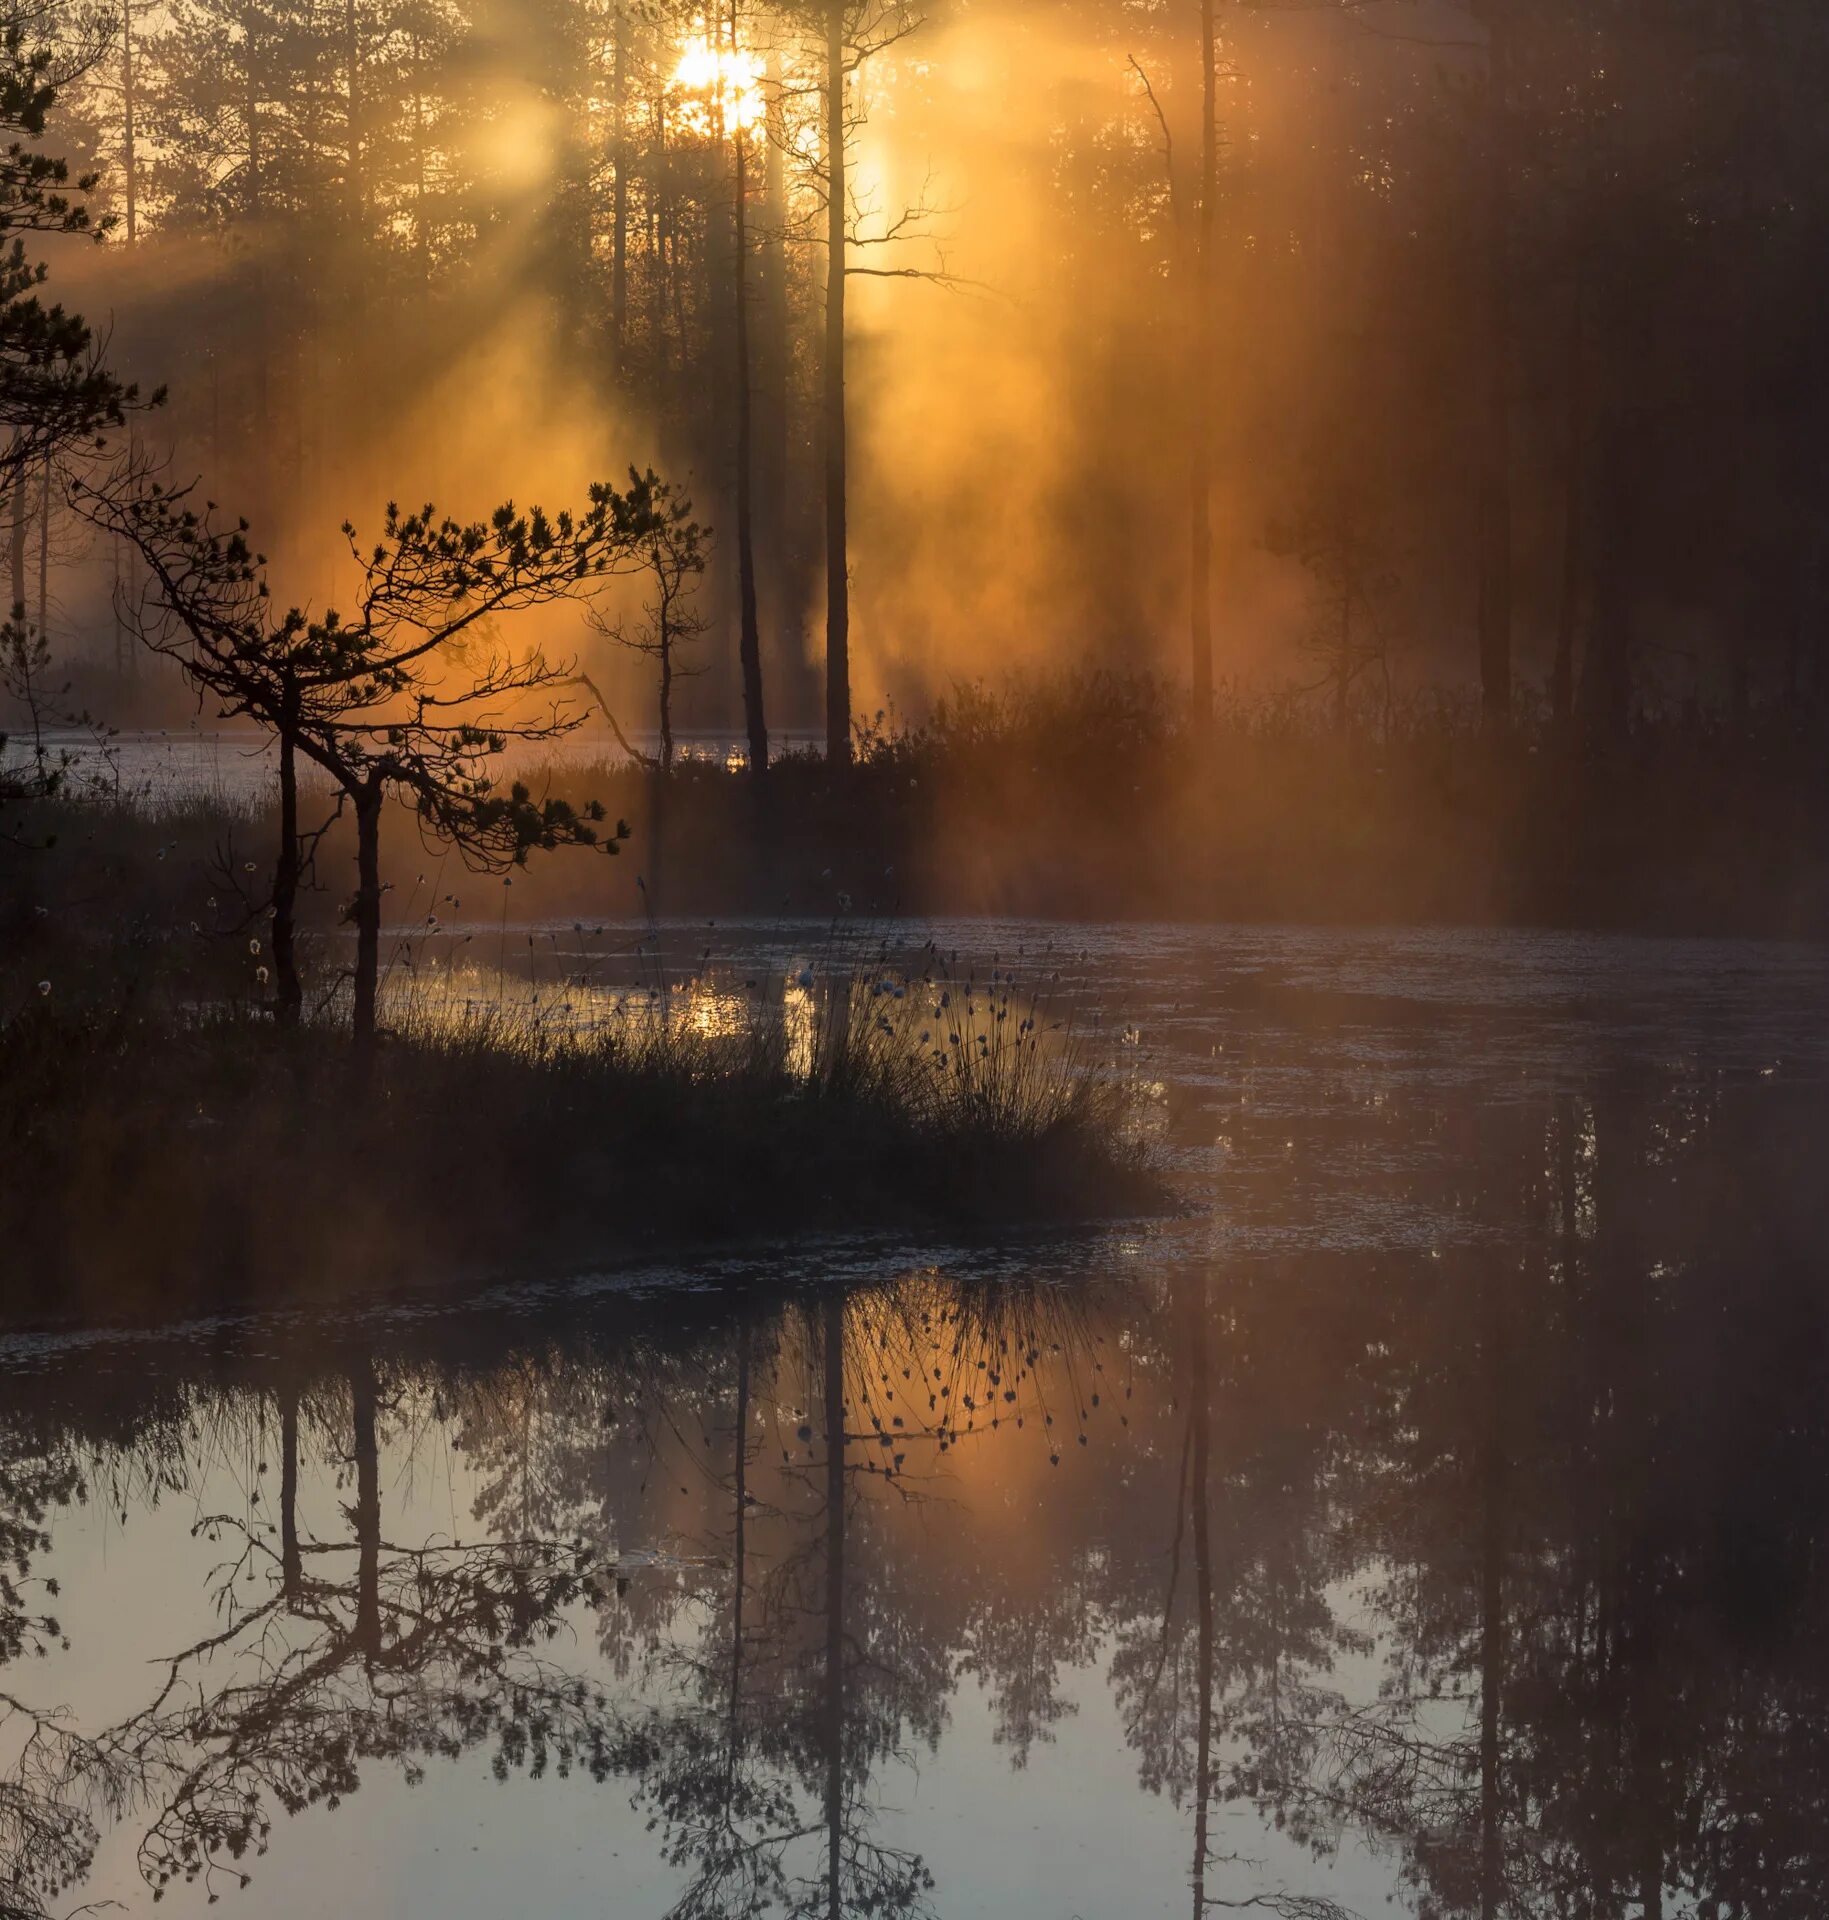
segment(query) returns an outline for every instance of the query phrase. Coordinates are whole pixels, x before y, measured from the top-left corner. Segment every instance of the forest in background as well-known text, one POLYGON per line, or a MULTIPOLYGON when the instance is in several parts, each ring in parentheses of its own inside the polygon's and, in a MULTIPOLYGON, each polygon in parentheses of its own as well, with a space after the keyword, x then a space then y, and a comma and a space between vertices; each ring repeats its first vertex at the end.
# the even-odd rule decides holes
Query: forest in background
MULTIPOLYGON (((285 598, 322 605, 340 591, 338 523, 372 524, 387 498, 551 498, 653 457, 718 532, 682 714, 733 731, 740 716, 738 470, 748 469, 761 671, 778 726, 819 727, 831 600, 829 65, 843 69, 847 562, 854 706, 915 712, 953 680, 1093 661, 1305 695, 1324 718, 1375 730, 1428 689, 1478 689, 1488 721, 1583 717, 1590 737, 1623 735, 1636 714, 1815 703, 1823 660, 1824 91, 1829 28, 1802 0, 1377 0, 1377 4, 890 4, 877 0, 705 10, 652 3, 183 0, 42 24, 86 46, 47 137, 97 178, 106 245, 56 248, 59 291, 109 329, 113 363, 171 396, 137 431, 251 520, 285 598)), ((42 554, 27 486, 14 571, 64 649, 110 662, 115 561, 54 511, 42 554)), ((591 658, 631 725, 651 723, 648 670, 571 614, 552 633, 591 658)))

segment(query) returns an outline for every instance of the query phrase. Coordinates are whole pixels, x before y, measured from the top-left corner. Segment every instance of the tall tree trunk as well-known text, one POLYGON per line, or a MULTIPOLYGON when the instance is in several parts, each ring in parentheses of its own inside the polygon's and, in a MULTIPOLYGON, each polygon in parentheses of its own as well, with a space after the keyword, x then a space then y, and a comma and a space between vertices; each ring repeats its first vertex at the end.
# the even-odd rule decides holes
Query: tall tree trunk
MULTIPOLYGON (((346 64, 345 129, 347 172, 345 194, 352 243, 359 237, 362 223, 363 196, 361 178, 361 151, 360 42, 356 0, 345 0, 345 60, 346 64)), ((358 268, 358 285, 362 277, 358 268)))
MULTIPOLYGON (((666 93, 664 88, 657 99, 655 115, 655 152, 659 200, 661 284, 664 316, 670 307, 674 340, 678 349, 678 372, 683 376, 691 363, 684 303, 684 278, 680 256, 680 223, 675 194, 675 162, 667 147, 666 93)), ((670 362, 663 356, 663 365, 670 362)))
POLYGON ((825 1304, 822 1348, 825 1434, 827 1459, 826 1628, 824 1688, 825 1804, 829 1920, 840 1920, 844 1717, 845 1485, 845 1424, 843 1384, 845 1302, 842 1292, 833 1287, 825 1304))
POLYGON ((1585 501, 1582 480, 1585 443, 1585 381, 1583 377, 1587 266, 1584 247, 1577 256, 1565 354, 1566 417, 1561 579, 1555 645, 1549 689, 1552 728, 1557 741, 1566 742, 1573 726, 1574 654, 1582 578, 1581 533, 1585 501))
POLYGON ((329 409, 341 427, 340 444, 333 442, 331 451, 340 469, 346 469, 354 454, 359 372, 369 301, 368 259, 366 246, 367 202, 363 172, 365 103, 361 88, 362 55, 357 0, 345 0, 344 15, 345 59, 347 74, 344 109, 347 176, 345 185, 346 335, 340 352, 335 355, 334 374, 340 388, 339 402, 329 409))
POLYGON ((51 506, 52 460, 48 452, 42 464, 38 529, 38 631, 48 640, 48 613, 49 543, 51 506))
POLYGON ((262 198, 262 157, 260 149, 259 96, 256 35, 257 15, 253 5, 244 5, 241 11, 245 89, 243 107, 249 176, 248 187, 248 211, 258 219, 262 198))
MULTIPOLYGON (((767 772, 769 747, 764 705, 752 516, 753 445, 748 276, 746 131, 740 124, 735 130, 734 200, 735 290, 735 398, 737 450, 736 507, 740 613, 740 659, 750 772, 759 778, 767 772)), ((731 45, 734 54, 738 38, 735 1, 731 11, 731 45)))
POLYGON ((27 613, 27 539, 30 516, 26 470, 23 464, 16 470, 13 485, 11 539, 11 604, 14 618, 23 624, 27 613))
POLYGON ((627 35, 625 8, 618 3, 613 18, 612 77, 612 123, 613 157, 611 313, 615 373, 619 380, 627 377, 628 283, 628 177, 626 79, 627 35))
POLYGON ((353 1515, 358 1547, 357 1602, 354 1641, 366 1660, 372 1663, 379 1655, 382 1647, 379 1591, 380 1504, 377 1429, 378 1396, 372 1364, 364 1358, 351 1369, 353 1451, 356 1474, 356 1499, 353 1515))
POLYGON ((296 947, 296 904, 301 880, 296 751, 296 713, 289 709, 279 732, 280 827, 273 882, 270 928, 273 955, 276 1017, 281 1026, 296 1027, 302 1006, 302 986, 298 975, 296 947))
POLYGON ((742 1673, 744 1652, 747 1521, 747 1455, 750 1396, 751 1327, 746 1317, 739 1326, 738 1339, 733 1478, 734 1497, 732 1633, 726 1748, 725 1818, 732 1818, 742 1746, 742 1673))
POLYGON ((1215 0, 1201 0, 1202 124, 1200 203, 1192 290, 1194 305, 1192 386, 1193 442, 1190 482, 1190 636, 1193 715, 1197 723, 1210 719, 1212 706, 1211 561, 1211 381, 1213 354, 1213 297, 1217 175, 1217 133, 1215 0))
MULTIPOLYGON (((257 65, 257 11, 249 4, 241 12, 245 88, 243 110, 248 163, 247 217, 256 234, 248 265, 251 351, 254 385, 251 419, 247 424, 254 446, 264 446, 271 436, 271 353, 268 305, 268 284, 259 232, 264 208, 264 158, 261 146, 259 75, 257 65)), ((264 462, 259 462, 253 475, 252 514, 262 521, 266 516, 267 500, 264 462)))
POLYGON ((1509 258, 1511 227, 1509 163, 1509 0, 1487 0, 1483 13, 1489 36, 1484 137, 1486 220, 1481 329, 1485 387, 1478 485, 1479 537, 1478 641, 1483 726, 1491 737, 1504 736, 1511 722, 1512 636, 1512 548, 1510 470, 1509 258))
POLYGON ((1210 1473, 1209 1282, 1204 1272, 1197 1288, 1189 1286, 1190 1324, 1186 1331, 1190 1355, 1191 1483, 1192 1527, 1196 1574, 1197 1634, 1196 1676, 1198 1689, 1192 1920, 1202 1920, 1205 1906, 1205 1879, 1210 1843, 1210 1811, 1213 1788, 1213 1727, 1214 1615, 1209 1500, 1210 1473))
POLYGON ((851 751, 847 542, 845 360, 846 211, 845 0, 828 0, 826 64, 827 230, 828 265, 825 321, 824 390, 826 585, 826 759, 833 770, 849 767, 851 751))
MULTIPOLYGON (((672 641, 663 635, 660 645, 659 711, 660 757, 660 769, 663 775, 671 772, 674 755, 674 742, 671 701, 674 674, 672 641)), ((664 622, 667 617, 664 611, 661 617, 664 622)))
POLYGON ((117 678, 124 678, 128 670, 129 655, 127 630, 122 605, 121 541, 117 539, 110 542, 112 573, 111 605, 114 629, 114 659, 117 678))
POLYGON ((411 36, 412 113, 414 174, 414 240, 419 266, 422 295, 430 292, 432 278, 430 229, 427 216, 428 170, 422 42, 416 27, 411 36))
POLYGON ((668 169, 665 98, 664 91, 654 102, 653 122, 654 134, 648 160, 649 190, 645 196, 648 226, 650 359, 656 376, 671 370, 671 352, 666 323, 666 262, 667 240, 666 214, 668 169))
POLYGON ((785 635, 791 619, 797 636, 795 670, 807 667, 804 625, 804 581, 789 560, 789 318, 786 249, 786 174, 784 150, 788 135, 778 52, 770 51, 767 64, 767 115, 763 152, 763 233, 760 247, 761 323, 756 348, 758 449, 756 462, 758 539, 763 558, 763 576, 779 635, 785 635))
POLYGON ((123 100, 123 176, 125 237, 130 245, 137 239, 138 186, 136 120, 136 79, 133 34, 133 0, 125 0, 123 11, 122 88, 123 100))
POLYGON ((1723 507, 1727 524, 1728 550, 1724 572, 1720 641, 1726 650, 1731 714, 1742 729, 1750 718, 1753 694, 1757 587, 1756 533, 1763 511, 1755 499, 1759 488, 1752 425, 1760 411, 1760 337, 1753 322, 1760 277, 1759 219, 1754 202, 1754 174, 1770 161, 1761 27, 1767 10, 1766 0, 1738 0, 1733 152, 1734 188, 1728 235, 1730 254, 1726 273, 1729 403, 1724 413, 1729 434, 1723 507))
POLYGON ((1487 1429, 1482 1444, 1481 1621, 1481 1920, 1498 1920, 1503 1902, 1503 1851, 1500 1735, 1503 1685, 1504 1622, 1503 1617, 1504 1506, 1507 1467, 1504 1422, 1506 1359, 1504 1350, 1502 1280, 1495 1261, 1489 1258, 1481 1280, 1487 1429))
POLYGON ((382 793, 371 786, 357 795, 355 802, 358 882, 354 905, 357 940, 352 1009, 352 1034, 359 1058, 366 1060, 373 1052, 377 1036, 380 926, 382 898, 379 852, 382 793))
POLYGON ((282 1591, 288 1602, 296 1602, 302 1590, 302 1561, 297 1520, 297 1505, 299 1466, 299 1405, 296 1385, 289 1380, 280 1392, 281 1470, 280 1512, 282 1591))

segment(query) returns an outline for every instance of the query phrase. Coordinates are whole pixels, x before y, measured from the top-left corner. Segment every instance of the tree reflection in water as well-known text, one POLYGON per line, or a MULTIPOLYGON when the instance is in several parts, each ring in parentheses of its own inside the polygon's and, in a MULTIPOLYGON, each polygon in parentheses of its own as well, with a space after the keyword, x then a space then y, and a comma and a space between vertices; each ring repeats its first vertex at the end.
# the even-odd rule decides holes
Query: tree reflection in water
MULTIPOLYGON (((752 1913, 772 1904, 793 1915, 925 1912, 935 1883, 921 1855, 877 1835, 871 1789, 888 1764, 940 1746, 949 1698, 965 1670, 1004 1676, 984 1644, 1008 1617, 973 1591, 984 1570, 968 1564, 949 1596, 958 1613, 938 1634, 932 1603, 947 1591, 951 1557, 936 1555, 924 1508, 947 1505, 935 1464, 968 1437, 1037 1422, 1044 1447, 1053 1417, 1035 1372, 1044 1348, 1070 1365, 1099 1366, 1076 1302, 1047 1288, 950 1288, 926 1278, 848 1297, 835 1289, 779 1318, 763 1347, 750 1323, 739 1326, 729 1461, 717 1483, 729 1502, 723 1600, 709 1606, 703 1639, 669 1655, 690 1671, 692 1708, 650 1720, 651 1761, 641 1783, 660 1821, 669 1858, 689 1875, 675 1915, 752 1913), (763 1457, 751 1404, 759 1397, 779 1414, 773 1458, 763 1457)), ((1032 1669, 1032 1642, 1004 1722, 1025 1746, 1059 1710, 1032 1669)))
POLYGON ((378 1436, 385 1395, 375 1367, 365 1357, 349 1365, 344 1384, 353 1501, 343 1509, 351 1534, 346 1540, 301 1540, 295 1509, 297 1419, 282 1420, 283 1469, 278 1549, 267 1527, 232 1513, 208 1513, 196 1528, 229 1554, 212 1572, 210 1598, 219 1628, 166 1658, 151 1701, 108 1732, 108 1751, 136 1779, 151 1814, 139 1844, 139 1867, 149 1887, 202 1877, 213 1893, 221 1875, 247 1884, 246 1857, 264 1849, 274 1811, 295 1814, 320 1801, 333 1807, 358 1788, 364 1762, 391 1761, 417 1781, 426 1758, 452 1757, 491 1741, 495 1767, 564 1772, 581 1762, 601 1779, 611 1771, 613 1717, 604 1692, 546 1653, 567 1608, 592 1593, 589 1549, 532 1536, 482 1542, 399 1544, 384 1538, 378 1436))
POLYGON ((415 1322, 279 1360, 233 1347, 112 1376, 48 1362, 16 1375, 0 1425, 1 1914, 35 1916, 82 1896, 100 1830, 126 1828, 146 1885, 244 1876, 280 1817, 346 1799, 377 1768, 408 1777, 481 1750, 502 1774, 588 1776, 634 1799, 670 1872, 674 1916, 939 1914, 973 1907, 924 1827, 926 1775, 947 1773, 967 1688, 985 1696, 982 1735, 1018 1781, 1051 1743, 1079 1741, 1103 1690, 1140 1789, 1180 1810, 1180 1859, 1136 1861, 1140 1900, 1313 1919, 1394 1890, 1424 1915, 1814 1915, 1829 1910, 1829 1432, 1825 1193, 1807 1163, 1824 1116, 1814 1089, 1637 1071, 1463 1115, 1471 1141, 1427 1199, 1469 1229, 1439 1254, 1341 1247, 1165 1261, 1127 1284, 938 1275, 721 1300, 630 1296, 515 1318, 415 1322), (61 1632, 42 1566, 86 1497, 127 1515, 210 1488, 209 1458, 277 1455, 276 1502, 203 1508, 194 1633, 159 1653, 142 1695, 82 1724, 54 1710, 61 1632), (423 1480, 463 1507, 451 1534, 429 1534, 411 1492, 423 1480), (305 1484, 337 1475, 335 1510, 302 1512, 305 1484))
MULTIPOLYGON (((0 1920, 37 1920, 46 1902, 81 1884, 97 1844, 96 1812, 119 1807, 124 1781, 105 1745, 83 1735, 60 1710, 34 1704, 10 1686, 0 1686, 0 1752, 7 1762, 0 1776, 0 1920)), ((36 1562, 52 1547, 49 1527, 58 1511, 86 1497, 79 1465, 59 1438, 23 1421, 0 1427, 0 1670, 9 1679, 61 1640, 56 1583, 35 1573, 36 1562)))

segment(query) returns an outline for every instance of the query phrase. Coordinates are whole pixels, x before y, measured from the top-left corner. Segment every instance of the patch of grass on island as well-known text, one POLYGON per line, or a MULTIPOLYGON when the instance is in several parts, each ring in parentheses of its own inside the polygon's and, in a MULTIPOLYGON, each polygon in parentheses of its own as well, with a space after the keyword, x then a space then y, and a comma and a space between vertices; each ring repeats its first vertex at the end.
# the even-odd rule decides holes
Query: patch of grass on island
POLYGON ((1132 1124, 1132 1094, 1003 981, 942 983, 869 970, 789 983, 784 996, 650 994, 601 1017, 579 1008, 405 1005, 366 1062, 339 1025, 308 1020, 290 1033, 245 1012, 103 1014, 32 1005, 0 1029, 0 1228, 13 1259, 8 1314, 136 1317, 292 1301, 366 1298, 393 1287, 461 1284, 535 1263, 624 1261, 694 1246, 825 1232, 968 1232, 1164 1211, 1169 1201, 1132 1124))

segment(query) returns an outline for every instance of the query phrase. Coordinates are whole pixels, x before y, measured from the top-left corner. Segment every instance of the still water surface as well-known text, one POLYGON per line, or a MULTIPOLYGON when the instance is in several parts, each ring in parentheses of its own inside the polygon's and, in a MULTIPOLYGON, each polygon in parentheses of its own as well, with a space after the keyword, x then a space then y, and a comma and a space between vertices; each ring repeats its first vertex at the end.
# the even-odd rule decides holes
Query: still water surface
MULTIPOLYGON (((815 1247, 640 1276, 547 1276, 450 1307, 198 1325, 153 1340, 91 1333, 0 1342, 1 1913, 65 1912, 86 1901, 267 1914, 986 1915, 1092 1920, 1161 1914, 1819 1915, 1829 1910, 1829 1334, 1825 956, 1809 949, 1516 935, 986 927, 936 930, 980 961, 1015 955, 1122 1005, 1152 1126, 1192 1205, 1184 1221, 982 1249, 815 1247)), ((801 933, 764 927, 715 935, 736 970, 790 962, 801 933)))

